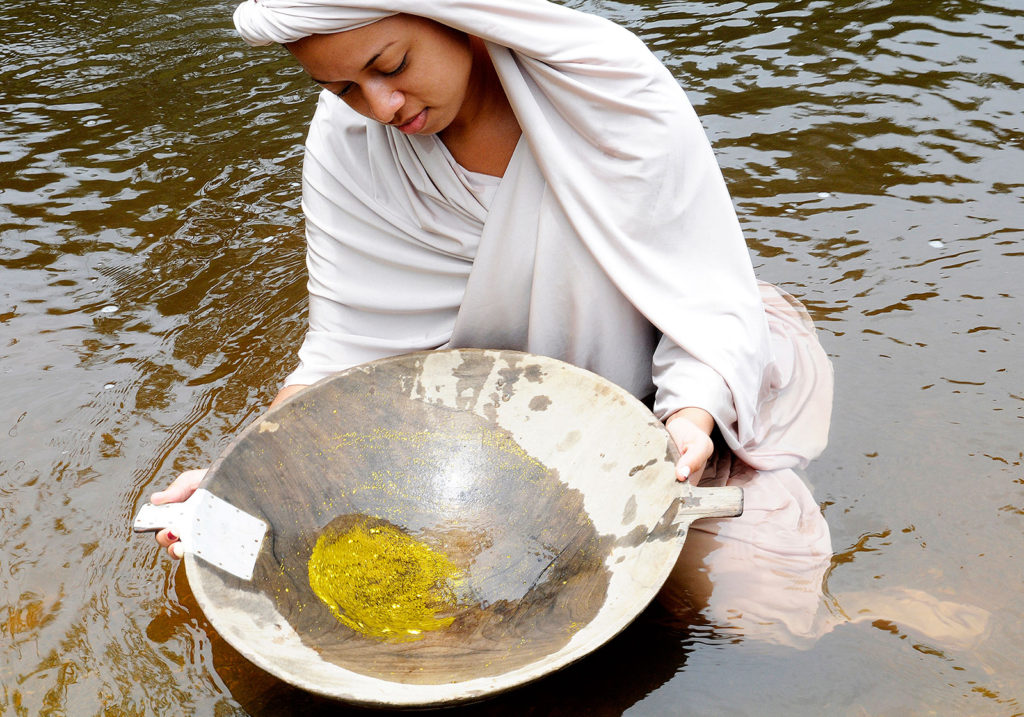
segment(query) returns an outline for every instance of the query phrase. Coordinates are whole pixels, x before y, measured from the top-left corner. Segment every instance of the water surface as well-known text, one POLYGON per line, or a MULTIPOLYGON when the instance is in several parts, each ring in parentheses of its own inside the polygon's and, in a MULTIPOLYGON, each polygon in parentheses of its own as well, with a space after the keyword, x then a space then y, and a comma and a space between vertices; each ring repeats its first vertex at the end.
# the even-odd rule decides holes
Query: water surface
MULTIPOLYGON (((839 625, 800 649, 652 609, 620 637, 581 664, 474 710, 494 714, 876 714, 880 713, 1013 714, 1024 711, 1021 531, 1024 518, 1024 382, 1018 342, 1024 338, 1024 100, 1024 11, 1014 0, 895 3, 844 0, 608 2, 577 3, 628 25, 651 45, 688 91, 717 150, 761 278, 781 285, 808 304, 836 366, 837 390, 831 446, 806 475, 831 527, 836 554, 826 584, 835 610, 856 609, 845 597, 909 589, 991 613, 988 637, 969 645, 948 645, 905 621, 877 620, 839 625)), ((194 603, 183 572, 127 527, 144 497, 184 469, 206 464, 266 405, 289 370, 304 327, 303 252, 298 194, 302 142, 316 90, 280 50, 245 48, 229 27, 233 3, 72 1, 57 5, 13 0, 0 12, 0 353, 0 629, 0 714, 278 714, 284 708, 329 713, 337 707, 311 698, 252 668, 217 636, 194 603)))

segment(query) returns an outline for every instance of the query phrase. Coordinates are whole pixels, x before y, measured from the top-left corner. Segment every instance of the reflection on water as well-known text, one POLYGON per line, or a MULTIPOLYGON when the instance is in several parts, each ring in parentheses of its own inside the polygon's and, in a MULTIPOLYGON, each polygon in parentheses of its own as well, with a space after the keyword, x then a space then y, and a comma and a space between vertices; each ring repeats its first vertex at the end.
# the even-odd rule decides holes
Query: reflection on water
POLYGON ((906 639, 908 631, 915 639, 915 650, 928 643, 931 650, 975 648, 988 634, 992 616, 983 608, 939 599, 923 591, 905 587, 837 593, 830 593, 828 575, 838 567, 853 561, 860 552, 873 551, 868 539, 889 537, 889 531, 862 537, 850 550, 834 553, 827 524, 805 483, 792 470, 756 471, 742 465, 729 479, 729 484, 744 488, 744 514, 733 520, 700 520, 692 526, 683 553, 658 598, 670 610, 684 618, 709 620, 724 634, 801 649, 812 649, 823 636, 843 625, 866 622, 906 639))
MULTIPOLYGON (((575 1, 629 25, 649 42, 689 91, 717 150, 761 275, 802 298, 819 324, 838 375, 832 445, 808 476, 840 551, 827 580, 832 595, 895 595, 894 589, 920 590, 938 602, 976 605, 992 614, 992 635, 979 646, 944 648, 915 635, 895 617, 838 626, 802 652, 760 641, 697 616, 682 623, 653 609, 620 638, 572 669, 487 705, 498 715, 545 703, 554 713, 661 714, 684 701, 696 712, 806 711, 825 703, 842 712, 940 711, 1003 714, 1021 711, 1022 614, 1016 596, 1023 574, 1010 546, 1019 545, 1024 492, 1020 435, 1024 413, 1017 344, 1023 333, 1024 143, 1020 126, 1024 13, 1017 2, 827 0, 666 2, 575 1), (735 690, 753 678, 773 689, 735 690)), ((50 4, 15 0, 0 7, 0 301, 0 519, 0 627, 8 639, 0 663, 0 713, 119 712, 271 713, 279 705, 330 708, 258 673, 220 641, 191 600, 183 576, 147 543, 129 538, 128 523, 142 497, 184 468, 205 464, 274 394, 303 331, 304 283, 298 188, 301 145, 315 90, 278 50, 248 50, 230 31, 231 3, 93 1, 50 4)))

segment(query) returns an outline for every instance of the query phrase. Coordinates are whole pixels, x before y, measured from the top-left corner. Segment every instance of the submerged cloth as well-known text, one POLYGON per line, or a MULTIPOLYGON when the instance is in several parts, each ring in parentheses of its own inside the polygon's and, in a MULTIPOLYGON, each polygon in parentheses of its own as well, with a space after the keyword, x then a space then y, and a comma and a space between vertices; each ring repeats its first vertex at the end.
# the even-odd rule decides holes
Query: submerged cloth
POLYGON ((261 45, 356 28, 395 13, 419 15, 482 38, 524 134, 501 180, 475 175, 458 166, 437 137, 410 136, 358 116, 330 92, 322 93, 307 141, 303 194, 310 277, 310 327, 290 383, 307 383, 366 360, 422 349, 469 346, 516 349, 555 357, 597 372, 642 398, 656 389, 655 411, 662 417, 689 405, 709 410, 730 448, 749 465, 770 469, 805 463, 825 446, 831 400, 831 368, 800 305, 771 287, 757 284, 729 195, 699 120, 673 77, 633 34, 601 18, 538 0, 344 0, 248 0, 235 11, 235 25, 247 43, 261 45))
POLYGON ((990 631, 992 623, 990 612, 976 606, 943 600, 919 590, 901 587, 832 593, 826 581, 834 561, 828 525, 804 481, 793 470, 757 471, 724 455, 719 455, 702 485, 731 485, 743 488, 744 512, 739 518, 697 520, 691 525, 680 558, 658 596, 660 603, 682 616, 691 616, 696 611, 722 634, 806 649, 812 647, 818 639, 842 624, 884 621, 930 641, 932 646, 960 650, 976 647, 990 631))

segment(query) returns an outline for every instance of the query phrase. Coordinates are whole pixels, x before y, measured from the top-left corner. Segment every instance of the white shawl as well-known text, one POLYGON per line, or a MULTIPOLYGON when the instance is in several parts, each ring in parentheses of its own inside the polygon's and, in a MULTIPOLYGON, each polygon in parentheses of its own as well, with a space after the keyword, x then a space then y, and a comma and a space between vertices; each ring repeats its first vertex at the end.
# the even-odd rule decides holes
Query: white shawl
MULTIPOLYGON (((248 0, 235 11, 235 24, 246 42, 259 45, 351 29, 398 12, 424 16, 483 39, 524 134, 500 183, 467 172, 457 165, 436 137, 409 136, 359 117, 330 92, 322 93, 307 142, 303 194, 309 244, 310 328, 290 383, 308 383, 357 363, 399 353, 448 345, 519 349, 555 357, 597 372, 642 398, 657 388, 655 410, 662 417, 687 405, 710 411, 730 446, 750 463, 772 468, 804 461, 823 448, 828 420, 801 421, 799 406, 785 406, 778 393, 793 376, 802 350, 790 339, 774 340, 731 201, 699 121, 674 78, 634 35, 607 20, 538 0, 346 0, 248 0)), ((830 378, 815 355, 812 382, 830 378)), ((800 339, 820 349, 804 325, 800 339)))

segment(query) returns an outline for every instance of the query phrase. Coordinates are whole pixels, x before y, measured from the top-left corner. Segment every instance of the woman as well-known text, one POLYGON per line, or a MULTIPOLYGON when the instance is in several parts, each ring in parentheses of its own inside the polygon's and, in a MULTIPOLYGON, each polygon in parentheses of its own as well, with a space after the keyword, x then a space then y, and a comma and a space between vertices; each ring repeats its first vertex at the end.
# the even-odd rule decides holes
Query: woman
MULTIPOLYGON (((672 76, 633 34, 605 20, 540 0, 391 0, 384 11, 371 0, 248 0, 235 11, 236 28, 250 45, 284 44, 323 90, 311 125, 304 164, 303 205, 307 228, 311 324, 295 369, 274 403, 329 374, 368 360, 415 350, 467 346, 516 349, 552 356, 595 371, 652 403, 680 449, 679 478, 728 480, 732 454, 755 468, 778 470, 804 464, 825 446, 831 400, 831 370, 799 303, 756 281, 727 191, 698 119, 672 76), (708 469, 714 450, 713 433, 726 445, 708 469)), ((182 500, 195 489, 202 472, 187 472, 152 502, 182 500)), ((180 548, 166 531, 157 540, 176 556, 180 548)))

